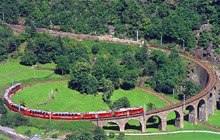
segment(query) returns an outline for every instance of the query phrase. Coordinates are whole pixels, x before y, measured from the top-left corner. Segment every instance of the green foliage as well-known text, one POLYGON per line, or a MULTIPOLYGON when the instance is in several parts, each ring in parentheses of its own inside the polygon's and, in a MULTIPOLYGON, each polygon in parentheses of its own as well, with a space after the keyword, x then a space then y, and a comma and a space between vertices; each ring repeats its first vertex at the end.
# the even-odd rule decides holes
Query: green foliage
POLYGON ((105 134, 104 130, 98 127, 94 127, 96 128, 93 130, 82 130, 79 132, 75 132, 71 134, 67 135, 65 140, 74 140, 72 139, 77 140, 107 140, 107 136, 105 134))
POLYGON ((156 63, 152 60, 150 58, 150 61, 149 59, 143 67, 144 69, 142 73, 143 76, 149 75, 150 76, 154 75, 157 69, 156 63))
POLYGON ((25 133, 25 135, 29 136, 30 138, 31 134, 31 130, 27 130, 25 133))
MULTIPOLYGON (((197 85, 190 81, 186 81, 183 83, 184 91, 183 89, 183 94, 185 94, 186 98, 189 98, 197 94, 202 88, 202 86, 201 85, 197 85)), ((182 96, 179 96, 180 99, 182 99, 182 96)))
POLYGON ((125 66, 125 68, 129 70, 133 70, 137 68, 137 63, 133 54, 129 51, 125 53, 124 53, 121 64, 125 66))
POLYGON ((37 56, 31 51, 27 52, 23 57, 22 55, 21 62, 19 62, 23 65, 29 66, 34 65, 37 63, 37 56))
MULTIPOLYGON (((47 0, 39 1, 29 1, 25 0, 12 2, 10 1, 3 0, 0 5, 2 11, 5 15, 5 21, 8 23, 18 23, 18 16, 32 21, 37 26, 50 28, 54 28, 54 25, 63 31, 68 31, 80 34, 109 34, 110 29, 114 30, 114 36, 121 38, 136 38, 136 32, 139 31, 139 38, 150 39, 159 39, 162 34, 164 42, 171 42, 181 43, 184 39, 187 45, 186 50, 195 47, 195 35, 192 34, 194 30, 198 30, 202 24, 210 23, 214 25, 219 25, 220 21, 219 19, 220 7, 218 1, 190 0, 181 0, 180 2, 172 1, 109 1, 91 1, 87 2, 81 1, 56 1, 52 2, 47 0)), ((0 14, 0 19, 2 19, 2 14, 0 14)))
POLYGON ((121 98, 117 99, 119 100, 114 101, 114 103, 112 105, 111 109, 117 109, 122 108, 126 108, 130 107, 130 103, 127 97, 123 97, 121 98))
POLYGON ((136 83, 137 83, 137 79, 138 79, 139 72, 138 72, 134 70, 126 70, 124 74, 123 81, 123 88, 126 89, 134 88, 136 83))
POLYGON ((15 113, 13 114, 4 114, 1 119, 1 125, 6 126, 12 127, 25 126, 29 125, 29 121, 23 114, 19 113, 15 113))
POLYGON ((120 132, 118 136, 117 135, 117 140, 123 140, 125 135, 124 133, 120 132))
POLYGON ((148 103, 147 105, 146 103, 147 109, 148 110, 152 110, 156 109, 156 105, 152 103, 148 103))
POLYGON ((8 27, 4 27, 4 25, 0 25, 0 57, 1 55, 0 60, 6 59, 4 58, 7 58, 8 54, 9 54, 15 51, 18 47, 20 43, 19 42, 17 38, 13 33, 12 29, 8 27))
POLYGON ((139 47, 135 54, 135 59, 141 63, 142 65, 146 63, 148 60, 148 47, 146 46, 146 42, 144 42, 144 46, 140 48, 139 47))
POLYGON ((211 35, 209 31, 206 30, 202 32, 200 37, 199 40, 199 46, 205 48, 203 49, 207 49, 207 48, 210 44, 211 39, 211 35))
POLYGON ((109 134, 109 138, 114 138, 115 137, 115 133, 114 132, 110 132, 109 134))
POLYGON ((112 94, 114 91, 114 86, 111 81, 104 78, 102 79, 101 80, 101 87, 100 85, 101 90, 103 93, 102 92, 102 97, 105 102, 108 102, 109 101, 111 96, 112 96, 112 94))
POLYGON ((53 138, 58 138, 58 135, 56 134, 54 134, 50 137, 53 138))
POLYGON ((4 103, 2 99, 0 99, 0 114, 7 114, 7 110, 5 106, 4 107, 4 103))
POLYGON ((74 64, 71 70, 71 81, 69 83, 69 87, 75 89, 76 89, 82 93, 92 94, 96 94, 98 89, 98 81, 94 76, 90 74, 91 68, 91 66, 87 63, 83 62, 79 62, 74 64))
POLYGON ((57 56, 55 62, 56 60, 56 65, 57 63, 56 68, 56 69, 59 73, 63 75, 64 74, 68 74, 70 70, 70 64, 68 56, 67 56, 59 55, 61 56, 57 56))
POLYGON ((93 139, 96 140, 107 140, 107 136, 105 134, 104 130, 102 128, 98 127, 96 127, 93 131, 93 139))
POLYGON ((100 47, 96 44, 92 46, 92 52, 93 54, 97 54, 99 51, 100 47))

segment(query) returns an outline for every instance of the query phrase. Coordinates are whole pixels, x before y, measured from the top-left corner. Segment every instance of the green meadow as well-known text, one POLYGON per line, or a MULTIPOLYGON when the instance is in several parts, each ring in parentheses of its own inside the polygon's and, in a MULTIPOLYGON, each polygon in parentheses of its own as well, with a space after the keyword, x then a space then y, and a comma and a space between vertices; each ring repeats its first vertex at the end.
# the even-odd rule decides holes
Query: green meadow
MULTIPOLYGON (((78 92, 74 90, 68 88, 68 81, 64 81, 62 82, 56 82, 38 85, 22 90, 12 97, 12 101, 18 104, 21 99, 25 101, 27 107, 30 108, 45 110, 58 111, 79 112, 83 112, 103 110, 109 110, 109 108, 106 103, 104 103, 102 99, 101 94, 99 94, 95 97, 94 95, 89 95, 81 94, 78 92), (44 105, 38 106, 37 105, 47 102, 47 101, 51 100, 50 102, 44 105), (49 95, 53 90, 53 95, 49 97, 49 95), (59 90, 56 94, 55 89, 59 90)), ((165 102, 153 95, 145 92, 138 89, 126 90, 119 89, 114 92, 112 97, 112 101, 114 101, 124 96, 126 96, 129 100, 131 104, 131 107, 142 106, 147 103, 154 102, 157 108, 163 107, 167 105, 165 102)))

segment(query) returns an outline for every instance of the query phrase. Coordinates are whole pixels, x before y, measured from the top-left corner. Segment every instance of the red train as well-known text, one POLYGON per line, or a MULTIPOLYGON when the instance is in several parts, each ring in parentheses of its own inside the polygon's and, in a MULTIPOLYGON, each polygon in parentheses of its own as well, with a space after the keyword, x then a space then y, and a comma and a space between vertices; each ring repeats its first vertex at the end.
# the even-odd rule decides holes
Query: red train
POLYGON ((115 109, 114 116, 132 115, 135 114, 143 113, 143 107, 141 106, 137 107, 129 108, 123 108, 116 110, 115 109))
POLYGON ((21 89, 21 85, 22 84, 18 83, 7 89, 6 90, 4 95, 3 98, 5 105, 11 110, 16 112, 20 112, 25 115, 28 116, 41 118, 45 119, 64 120, 74 120, 89 119, 106 118, 111 117, 115 117, 127 115, 139 114, 143 113, 143 107, 124 108, 118 109, 113 112, 111 110, 107 111, 88 112, 84 112, 83 114, 79 112, 52 112, 40 110, 29 109, 25 107, 15 104, 10 100, 11 95, 15 94, 17 91, 21 89))

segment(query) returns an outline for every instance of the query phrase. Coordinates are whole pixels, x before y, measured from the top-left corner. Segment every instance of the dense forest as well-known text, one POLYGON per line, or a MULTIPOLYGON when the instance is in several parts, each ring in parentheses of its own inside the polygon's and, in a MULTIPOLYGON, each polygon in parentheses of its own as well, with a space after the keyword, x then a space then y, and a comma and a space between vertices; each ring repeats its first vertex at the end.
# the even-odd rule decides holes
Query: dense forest
POLYGON ((62 75, 70 74, 71 81, 69 83, 69 88, 75 89, 82 93, 97 95, 98 91, 103 93, 103 100, 109 102, 111 96, 114 90, 119 88, 128 89, 133 88, 138 84, 145 84, 159 92, 170 94, 172 93, 172 89, 188 84, 193 86, 191 92, 185 92, 191 96, 190 94, 195 94, 194 90, 199 91, 199 87, 192 83, 187 83, 183 82, 187 75, 184 69, 184 64, 175 46, 170 46, 172 51, 169 55, 165 52, 157 50, 149 50, 145 42, 143 47, 135 46, 130 46, 119 44, 107 43, 98 41, 94 41, 91 43, 84 44, 80 41, 76 41, 67 37, 63 38, 59 36, 55 37, 50 36, 49 34, 36 32, 36 28, 31 21, 27 20, 25 31, 18 35, 14 35, 11 29, 2 24, 0 32, 5 46, 2 46, 6 57, 8 53, 9 53, 17 49, 20 53, 21 59, 21 64, 26 65, 34 65, 37 63, 47 64, 45 63, 53 63, 57 64, 55 72, 62 75), (26 46, 23 53, 21 52, 17 48, 26 41, 26 46))
POLYGON ((159 39, 162 37, 164 42, 175 42, 182 45, 184 42, 187 50, 196 46, 196 43, 201 47, 207 48, 211 40, 214 48, 219 52, 218 47, 220 43, 219 35, 220 35, 220 0, 168 0, 164 1, 158 0, 148 0, 144 1, 140 0, 135 1, 131 0, 101 1, 97 0, 87 1, 61 0, 15 0, 13 1, 3 0, 0 4, 0 18, 3 19, 3 12, 4 14, 4 19, 7 23, 18 24, 24 24, 27 19, 31 19, 36 26, 41 27, 51 28, 64 31, 73 32, 79 34, 96 34, 98 35, 103 34, 114 35, 115 37, 126 38, 124 37, 132 38, 136 38, 137 29, 139 38, 143 38, 148 40, 155 39, 159 39), (202 25, 209 25, 212 27, 202 32, 197 31, 201 29, 202 25), (197 33, 201 36, 200 40, 196 42, 196 37, 198 37, 197 33))

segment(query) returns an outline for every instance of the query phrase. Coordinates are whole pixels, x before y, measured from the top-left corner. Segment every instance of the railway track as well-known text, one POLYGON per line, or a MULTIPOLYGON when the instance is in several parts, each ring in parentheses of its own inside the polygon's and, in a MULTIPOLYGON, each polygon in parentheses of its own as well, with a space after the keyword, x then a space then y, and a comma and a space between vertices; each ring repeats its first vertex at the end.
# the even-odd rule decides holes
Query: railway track
MULTIPOLYGON (((184 101, 186 105, 191 103, 197 100, 201 100, 200 99, 208 94, 209 94, 209 88, 212 89, 216 86, 217 82, 217 78, 215 72, 213 72, 211 68, 209 68, 206 64, 195 58, 184 53, 180 53, 180 55, 185 57, 189 59, 195 63, 199 65, 207 72, 208 76, 208 82, 204 89, 196 95, 184 101)), ((134 44, 132 45, 137 45, 138 43, 139 42, 132 41, 128 41, 129 43, 124 42, 124 40, 117 39, 119 40, 115 41, 110 38, 108 39, 99 38, 98 36, 83 35, 79 35, 68 33, 53 31, 47 31, 47 30, 42 28, 38 28, 38 31, 42 32, 46 32, 53 36, 59 36, 57 35, 63 36, 67 36, 71 38, 83 40, 85 39, 92 40, 97 40, 97 39, 101 41, 117 43, 129 45, 134 44)), ((181 106, 183 106, 183 102, 180 102, 176 104, 172 104, 170 103, 172 102, 168 101, 171 105, 166 107, 148 111, 145 113, 146 115, 153 114, 177 108, 181 106)), ((142 114, 138 114, 127 116, 116 117, 104 118, 100 118, 100 119, 104 120, 106 119, 110 120, 113 119, 118 119, 128 117, 135 117, 137 116, 144 115, 143 112, 142 114)), ((150 44, 150 48, 158 49, 166 51, 170 51, 171 50, 167 48, 163 48, 154 44, 150 44)), ((20 32, 24 31, 24 27, 11 25, 11 26, 16 32, 20 32)), ((89 119, 90 121, 95 120, 93 119, 89 119)), ((27 87, 22 87, 25 88, 27 87)))

